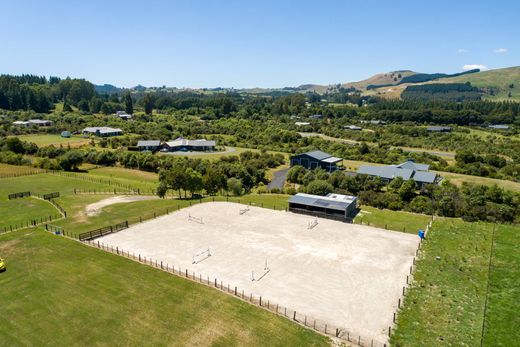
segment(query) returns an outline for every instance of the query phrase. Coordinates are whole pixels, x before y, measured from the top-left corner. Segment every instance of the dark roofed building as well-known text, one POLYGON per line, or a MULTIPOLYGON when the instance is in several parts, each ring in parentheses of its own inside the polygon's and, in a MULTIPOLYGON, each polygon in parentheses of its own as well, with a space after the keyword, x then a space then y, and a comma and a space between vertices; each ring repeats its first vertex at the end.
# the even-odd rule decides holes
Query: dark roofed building
POLYGON ((291 156, 290 162, 291 166, 300 165, 308 169, 312 169, 321 168, 331 172, 342 169, 341 164, 343 160, 342 158, 334 157, 329 154, 319 150, 317 150, 291 156))
POLYGON ((430 126, 425 129, 429 132, 451 132, 452 130, 452 128, 447 126, 430 126))
POLYGON ((367 165, 363 165, 358 168, 358 173, 376 177, 380 177, 383 182, 387 183, 397 177, 401 177, 404 181, 413 180, 417 183, 420 188, 427 184, 434 184, 438 182, 440 177, 435 173, 429 171, 429 165, 425 164, 419 164, 410 160, 398 165, 375 166, 367 165))
POLYGON ((292 212, 305 214, 343 221, 351 222, 357 211, 357 197, 331 193, 326 196, 322 196, 300 193, 299 193, 289 198, 289 210, 292 212))
POLYGON ((158 150, 161 144, 162 143, 158 140, 139 140, 137 144, 138 149, 141 151, 150 151, 154 152, 158 150))

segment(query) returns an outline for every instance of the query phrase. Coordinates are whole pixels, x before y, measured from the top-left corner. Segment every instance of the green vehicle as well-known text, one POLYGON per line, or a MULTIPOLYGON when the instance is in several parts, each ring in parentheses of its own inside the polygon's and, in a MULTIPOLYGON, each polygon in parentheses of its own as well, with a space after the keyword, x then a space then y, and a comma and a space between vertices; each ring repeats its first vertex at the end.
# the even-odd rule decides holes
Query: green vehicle
POLYGON ((0 272, 6 271, 6 265, 5 261, 1 258, 0 259, 0 272))

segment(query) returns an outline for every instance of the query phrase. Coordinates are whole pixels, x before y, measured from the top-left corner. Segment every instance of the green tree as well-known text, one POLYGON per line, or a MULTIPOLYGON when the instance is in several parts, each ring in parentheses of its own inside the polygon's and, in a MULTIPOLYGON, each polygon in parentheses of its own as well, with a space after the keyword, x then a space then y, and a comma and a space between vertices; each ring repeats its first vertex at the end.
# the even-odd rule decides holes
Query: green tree
POLYGON ((123 101, 125 105, 125 112, 128 114, 133 114, 133 102, 130 91, 126 91, 123 95, 123 101))
POLYGON ((77 170, 79 166, 83 163, 84 157, 82 152, 78 150, 72 150, 65 153, 65 154, 60 157, 58 161, 61 168, 66 171, 77 170))
POLYGON ((243 191, 243 185, 241 180, 234 177, 232 177, 227 180, 227 190, 229 191, 233 194, 237 196, 238 196, 242 195, 243 191))
POLYGON ((324 180, 314 180, 308 184, 306 188, 306 192, 309 194, 319 195, 322 196, 327 195, 327 194, 332 192, 334 188, 333 187, 330 183, 324 180))
POLYGON ((154 101, 153 98, 150 93, 146 93, 143 98, 144 109, 146 114, 151 115, 153 110, 154 105, 154 101))
POLYGON ((186 169, 186 190, 190 191, 191 195, 192 197, 194 193, 195 192, 200 191, 203 187, 202 174, 197 171, 191 168, 187 168, 189 169, 186 169))

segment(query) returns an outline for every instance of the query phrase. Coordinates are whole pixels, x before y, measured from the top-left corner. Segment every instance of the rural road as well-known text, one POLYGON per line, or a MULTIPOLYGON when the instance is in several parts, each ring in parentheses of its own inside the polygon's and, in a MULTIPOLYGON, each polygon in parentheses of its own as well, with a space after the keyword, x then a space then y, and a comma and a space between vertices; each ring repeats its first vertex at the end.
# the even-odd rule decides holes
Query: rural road
POLYGON ((286 168, 273 172, 273 179, 269 183, 267 187, 268 187, 268 189, 278 188, 278 189, 282 190, 286 179, 287 174, 290 168, 286 168))

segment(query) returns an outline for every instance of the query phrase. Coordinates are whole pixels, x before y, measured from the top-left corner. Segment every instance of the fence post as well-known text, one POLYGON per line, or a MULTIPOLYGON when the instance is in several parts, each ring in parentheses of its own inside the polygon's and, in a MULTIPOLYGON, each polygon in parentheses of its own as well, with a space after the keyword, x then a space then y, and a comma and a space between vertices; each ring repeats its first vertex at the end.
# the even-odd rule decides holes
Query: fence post
POLYGON ((294 311, 293 318, 294 321, 296 321, 296 311, 294 311))

